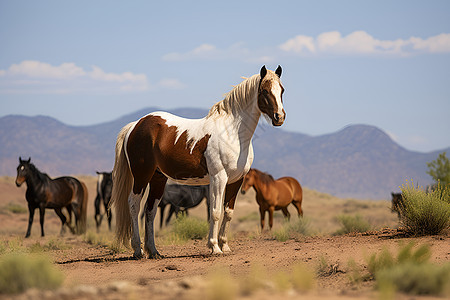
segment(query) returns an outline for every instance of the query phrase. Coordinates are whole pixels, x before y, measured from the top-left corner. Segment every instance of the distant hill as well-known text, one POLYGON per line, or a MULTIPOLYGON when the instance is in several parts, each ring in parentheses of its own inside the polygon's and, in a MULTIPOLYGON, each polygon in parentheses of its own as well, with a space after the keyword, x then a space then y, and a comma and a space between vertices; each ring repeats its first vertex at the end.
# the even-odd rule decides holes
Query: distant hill
MULTIPOLYGON (((413 152, 403 148, 390 139, 388 135, 376 127, 365 125, 353 125, 331 134, 313 136, 285 131, 279 128, 273 128, 262 123, 258 127, 253 140, 255 155, 254 167, 270 173, 275 177, 288 176, 295 176, 304 186, 341 197, 377 199, 388 198, 391 191, 399 191, 398 187, 408 179, 412 179, 421 185, 428 185, 431 179, 426 173, 426 163, 437 158, 438 153, 446 150, 450 153, 450 148, 428 153, 413 152)), ((114 162, 114 147, 117 134, 124 125, 158 109, 151 107, 122 117, 113 121, 91 126, 69 126, 49 117, 42 116, 30 117, 11 115, 0 118, 0 175, 15 176, 19 155, 23 158, 31 157, 38 168, 53 177, 70 174, 94 174, 96 170, 101 171, 111 170, 114 162)), ((175 114, 191 118, 199 118, 208 114, 206 109, 181 108, 169 111, 175 114)))

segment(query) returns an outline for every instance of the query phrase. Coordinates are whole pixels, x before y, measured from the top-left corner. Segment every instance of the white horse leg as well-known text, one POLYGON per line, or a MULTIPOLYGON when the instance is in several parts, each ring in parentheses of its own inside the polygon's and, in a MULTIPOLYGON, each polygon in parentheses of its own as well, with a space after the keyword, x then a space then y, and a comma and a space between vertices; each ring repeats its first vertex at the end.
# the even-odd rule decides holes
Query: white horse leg
MULTIPOLYGON (((145 241, 144 246, 145 250, 149 256, 149 258, 159 258, 161 257, 159 253, 156 248, 154 236, 154 221, 157 211, 158 206, 160 201, 159 199, 156 199, 152 209, 150 211, 146 205, 145 210, 145 241)), ((147 204, 148 206, 148 201, 147 204)))
POLYGON ((140 204, 143 194, 135 194, 131 192, 128 199, 131 221, 132 230, 131 243, 134 252, 133 256, 136 258, 143 258, 143 252, 141 248, 141 243, 140 239, 139 230, 138 217, 140 209, 140 204))
POLYGON ((213 254, 219 254, 223 253, 218 244, 219 223, 222 213, 224 198, 224 194, 227 181, 227 177, 225 172, 222 172, 211 178, 210 185, 210 199, 211 203, 210 208, 210 216, 211 214, 210 223, 210 228, 208 241, 208 245, 211 249, 213 254))
POLYGON ((219 234, 219 245, 220 245, 223 252, 226 253, 231 252, 231 250, 228 245, 228 241, 227 237, 230 225, 230 223, 232 219, 234 210, 228 207, 226 207, 224 213, 223 219, 221 227, 219 234))

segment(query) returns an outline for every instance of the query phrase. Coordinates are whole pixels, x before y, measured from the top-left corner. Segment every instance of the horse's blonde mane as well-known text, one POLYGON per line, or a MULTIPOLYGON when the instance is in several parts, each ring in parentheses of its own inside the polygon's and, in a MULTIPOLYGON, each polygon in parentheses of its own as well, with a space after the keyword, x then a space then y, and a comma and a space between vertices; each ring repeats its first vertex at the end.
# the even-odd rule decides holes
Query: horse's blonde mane
POLYGON ((218 114, 233 114, 243 109, 248 103, 251 98, 255 92, 259 85, 260 79, 260 75, 256 74, 248 78, 243 77, 245 80, 240 83, 236 86, 229 92, 226 94, 224 99, 218 102, 212 106, 207 116, 208 117, 218 114))

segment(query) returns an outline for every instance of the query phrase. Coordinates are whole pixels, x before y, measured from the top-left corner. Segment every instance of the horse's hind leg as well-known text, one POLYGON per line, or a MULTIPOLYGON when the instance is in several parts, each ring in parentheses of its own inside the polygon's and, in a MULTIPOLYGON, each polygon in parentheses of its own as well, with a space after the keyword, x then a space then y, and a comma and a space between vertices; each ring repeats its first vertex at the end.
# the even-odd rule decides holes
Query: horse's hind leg
POLYGON ((94 204, 95 208, 95 214, 94 218, 95 218, 97 232, 99 232, 100 224, 101 226, 102 216, 100 210, 100 203, 101 199, 99 194, 97 194, 94 204))
POLYGON ((285 217, 289 222, 290 219, 290 214, 287 208, 288 207, 284 207, 283 209, 282 207, 282 211, 285 217))
POLYGON ((303 211, 301 207, 301 201, 295 200, 291 203, 293 203, 297 210, 299 218, 301 216, 302 218, 303 214, 303 211))
POLYGON ((156 214, 158 206, 160 200, 163 195, 165 186, 167 179, 164 175, 158 172, 155 172, 150 182, 150 189, 148 197, 146 204, 145 215, 145 237, 144 248, 147 253, 149 258, 159 258, 161 257, 155 246, 154 233, 154 221, 156 214))
POLYGON ((224 216, 222 221, 221 228, 219 234, 219 245, 224 253, 231 252, 231 249, 229 248, 228 241, 227 237, 231 220, 232 220, 234 209, 236 197, 243 180, 242 179, 234 183, 227 185, 225 193, 225 201, 224 216))
POLYGON ((60 233, 60 235, 63 235, 65 232, 65 225, 67 220, 63 213, 62 214, 61 208, 56 208, 54 209, 56 213, 59 217, 62 223, 60 233))

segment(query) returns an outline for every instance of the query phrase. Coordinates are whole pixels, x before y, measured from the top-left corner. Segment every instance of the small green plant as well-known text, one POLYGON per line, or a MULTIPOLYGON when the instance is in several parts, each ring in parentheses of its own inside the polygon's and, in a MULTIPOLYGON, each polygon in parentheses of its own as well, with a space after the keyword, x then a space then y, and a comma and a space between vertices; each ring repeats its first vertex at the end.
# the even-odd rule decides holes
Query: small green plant
POLYGON ((51 239, 42 247, 46 250, 63 250, 70 249, 70 246, 66 244, 65 243, 63 240, 55 239, 51 239))
POLYGON ((428 245, 423 245, 415 247, 414 243, 410 243, 400 248, 397 255, 392 254, 389 250, 385 248, 378 254, 372 254, 367 261, 368 266, 367 268, 369 273, 366 278, 374 278, 378 289, 383 293, 391 293, 392 290, 412 294, 444 295, 450 291, 450 264, 438 265, 429 262, 431 255, 431 251, 428 245))
POLYGON ((207 299, 216 300, 230 300, 235 299, 238 293, 238 285, 236 281, 232 278, 228 268, 224 267, 220 267, 213 270, 208 276, 208 280, 206 293, 207 299))
POLYGON ((21 253, 9 253, 0 257, 0 293, 11 294, 23 292, 30 288, 47 289, 54 289, 60 286, 63 281, 63 274, 45 257, 41 255, 21 253))
POLYGON ((207 222, 197 218, 180 215, 175 221, 172 228, 172 233, 180 238, 180 239, 185 241, 193 239, 202 239, 206 237, 209 231, 209 227, 207 222))
POLYGON ((450 186, 443 187, 440 183, 432 190, 427 192, 418 187, 414 187, 413 183, 406 182, 407 184, 401 186, 403 202, 400 211, 400 218, 406 230, 413 234, 422 235, 431 235, 438 234, 449 227, 450 223, 450 186))
POLYGON ((302 263, 298 263, 294 265, 291 278, 294 289, 299 290, 297 291, 305 292, 312 289, 315 286, 316 282, 316 277, 315 273, 302 263))
POLYGON ((305 218, 298 218, 297 220, 291 223, 289 222, 285 222, 282 227, 277 230, 273 231, 272 235, 277 241, 281 241, 282 242, 287 241, 289 238, 294 237, 309 235, 310 233, 310 223, 309 219, 305 218))
POLYGON ((14 203, 10 202, 12 203, 10 203, 4 207, 4 210, 8 211, 15 214, 21 214, 29 212, 27 211, 29 210, 25 207, 21 205, 14 203))
POLYGON ((337 219, 341 225, 341 228, 335 232, 335 235, 340 235, 349 233, 360 232, 364 232, 368 231, 371 227, 369 223, 364 219, 363 220, 362 216, 357 214, 358 215, 353 216, 349 215, 341 215, 337 217, 337 219))

